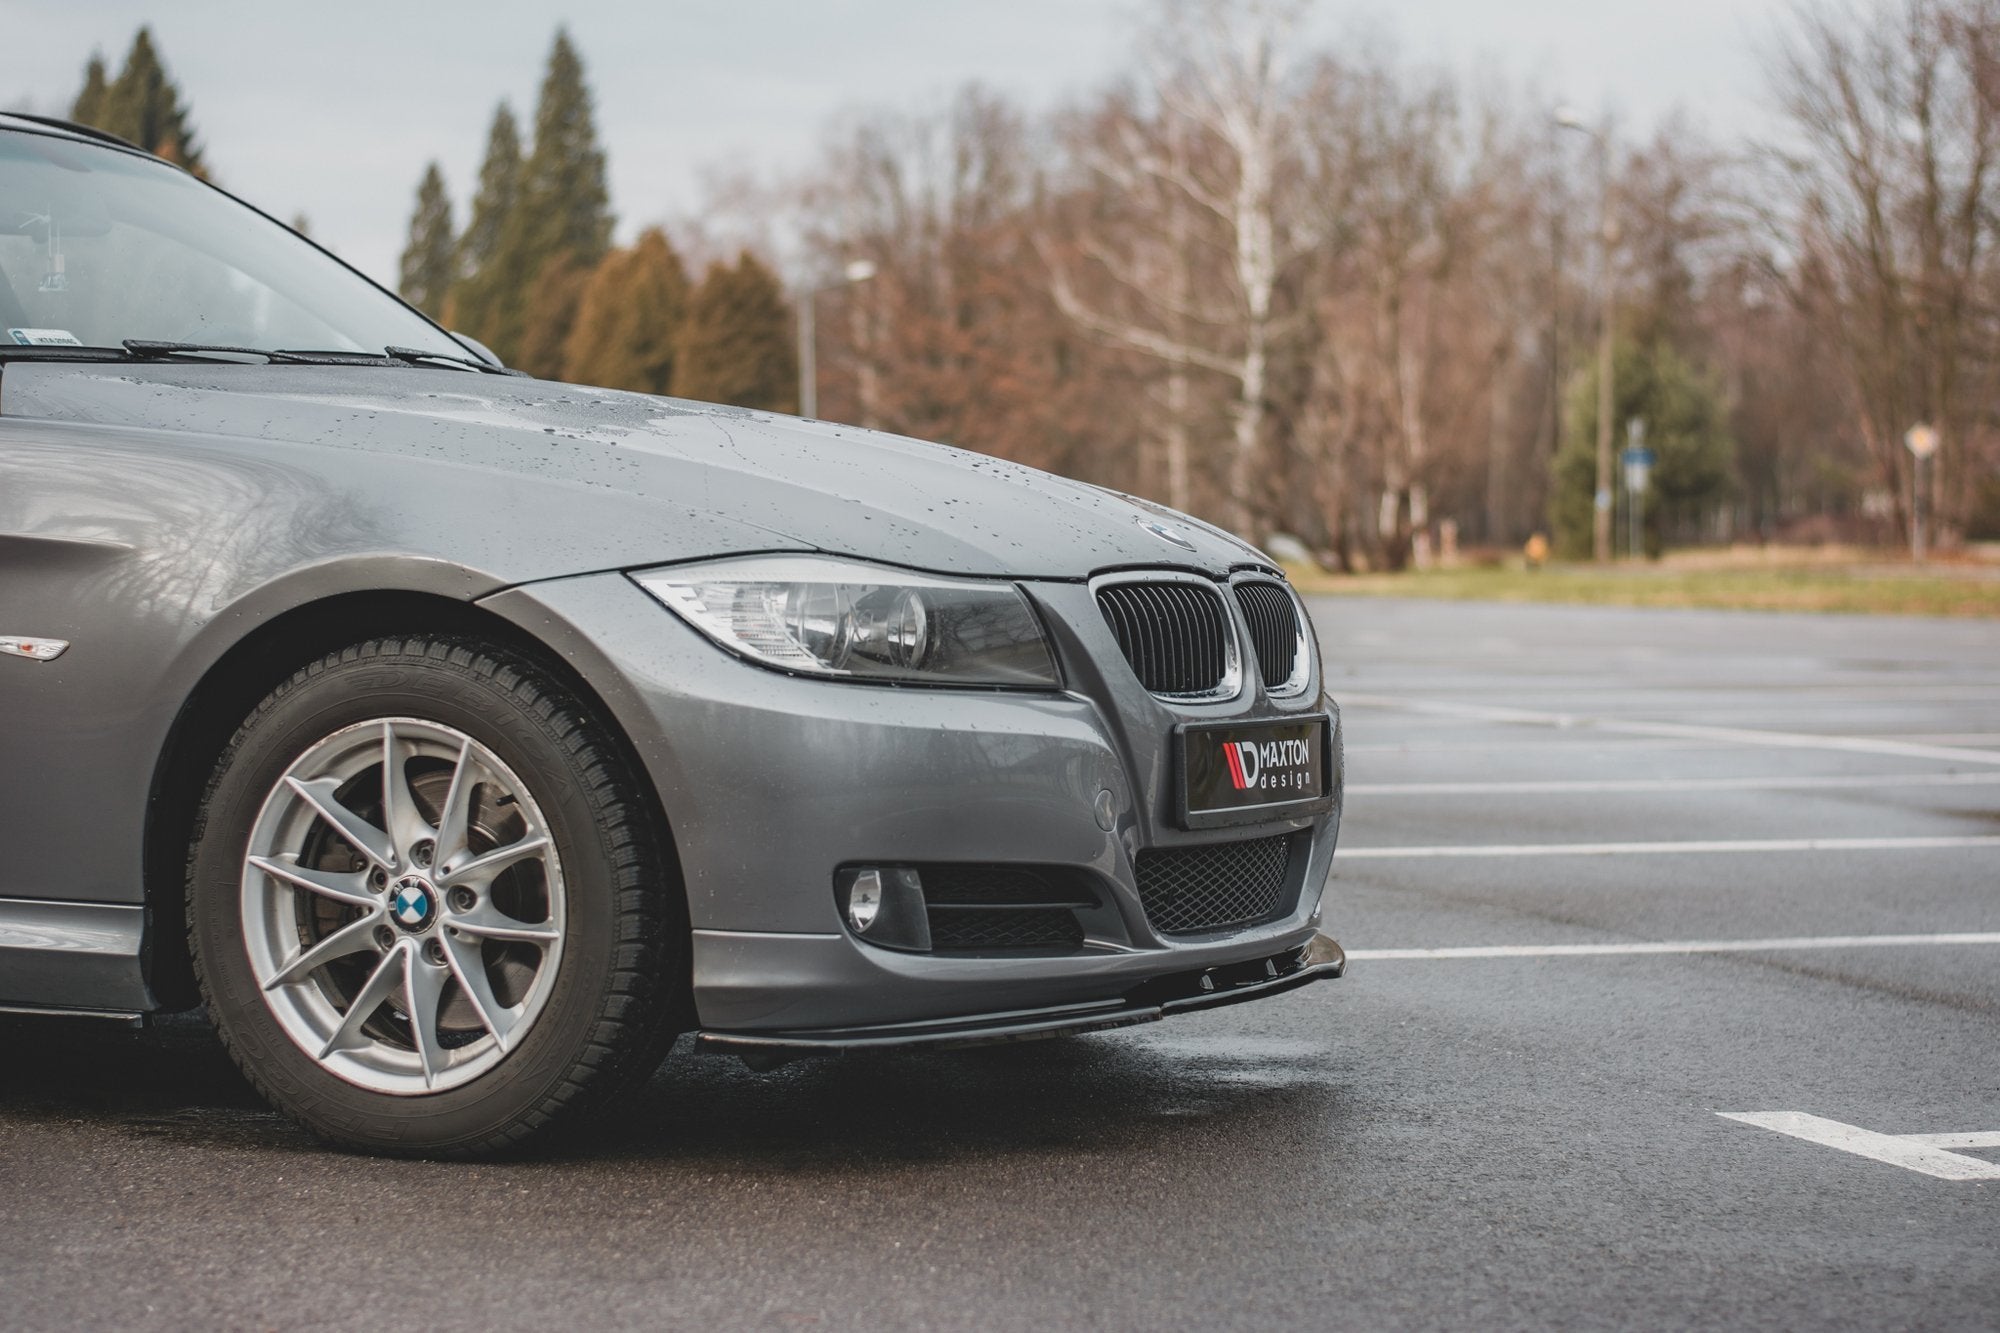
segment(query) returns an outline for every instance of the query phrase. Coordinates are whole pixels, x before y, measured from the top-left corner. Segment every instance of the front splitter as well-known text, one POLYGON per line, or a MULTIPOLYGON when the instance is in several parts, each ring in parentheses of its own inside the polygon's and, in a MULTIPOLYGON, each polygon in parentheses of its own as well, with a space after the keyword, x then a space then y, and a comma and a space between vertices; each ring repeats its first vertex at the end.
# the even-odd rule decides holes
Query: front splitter
POLYGON ((948 1049, 1053 1038, 1156 1021, 1173 1014, 1220 1007, 1271 996, 1344 974, 1345 955, 1338 942, 1321 933, 1303 946, 1264 959, 1165 975, 1149 980, 1120 997, 1087 1004, 1012 1011, 888 1025, 755 1033, 703 1030, 696 1034, 696 1048, 704 1053, 736 1055, 755 1068, 769 1068, 797 1058, 861 1050, 925 1047, 948 1049))

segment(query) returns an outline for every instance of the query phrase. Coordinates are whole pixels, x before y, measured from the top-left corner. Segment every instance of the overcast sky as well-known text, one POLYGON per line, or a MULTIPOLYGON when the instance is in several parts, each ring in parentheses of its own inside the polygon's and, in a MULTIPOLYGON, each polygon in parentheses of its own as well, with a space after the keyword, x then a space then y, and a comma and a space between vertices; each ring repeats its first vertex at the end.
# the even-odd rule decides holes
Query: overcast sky
MULTIPOLYGON (((218 0, 0 0, 0 107, 66 113, 92 49, 102 50, 114 74, 136 27, 148 22, 189 103, 217 181, 278 216, 307 215, 315 236, 373 275, 392 283, 415 185, 426 159, 438 158, 462 211, 495 102, 508 97, 527 128, 548 45, 558 23, 569 24, 594 87, 621 239, 641 225, 694 211, 706 172, 749 169, 769 177, 809 161, 830 116, 860 107, 933 107, 974 78, 1037 106, 1050 106, 1130 67, 1141 0, 659 0, 581 3, 523 0, 414 4, 399 0, 341 0, 340 4, 224 3, 218 0)), ((1783 12, 1782 0, 1409 0, 1399 4, 1320 0, 1312 21, 1314 43, 1337 46, 1363 33, 1412 60, 1487 71, 1643 130, 1678 106, 1717 136, 1762 125, 1760 58, 1783 12)))

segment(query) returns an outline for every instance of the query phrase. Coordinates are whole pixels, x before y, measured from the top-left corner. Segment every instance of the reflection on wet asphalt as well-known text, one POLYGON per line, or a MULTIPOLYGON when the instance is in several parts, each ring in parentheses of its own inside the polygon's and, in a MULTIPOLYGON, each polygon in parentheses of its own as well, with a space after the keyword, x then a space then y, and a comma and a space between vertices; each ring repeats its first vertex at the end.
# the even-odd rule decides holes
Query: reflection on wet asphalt
MULTIPOLYGON (((1232 1118, 1308 1101, 1315 1119, 1335 1112, 1326 1048, 1305 1041, 1176 1035, 1163 1029, 1112 1038, 1070 1039, 924 1055, 883 1053, 798 1061, 769 1073, 754 1073, 733 1058, 697 1056, 685 1039, 647 1089, 593 1121, 588 1132, 512 1159, 514 1165, 552 1166, 598 1161, 860 1168, 893 1163, 943 1163, 960 1156, 1044 1148, 1092 1148, 1128 1141, 1138 1126, 1159 1117, 1232 1118)), ((357 1162, 365 1159, 325 1153, 313 1138, 267 1106, 241 1077, 207 1024, 195 1014, 155 1018, 142 1032, 82 1021, 0 1019, 0 1044, 8 1053, 9 1076, 0 1097, 0 1111, 12 1125, 86 1123, 205 1145, 304 1153, 357 1162)))

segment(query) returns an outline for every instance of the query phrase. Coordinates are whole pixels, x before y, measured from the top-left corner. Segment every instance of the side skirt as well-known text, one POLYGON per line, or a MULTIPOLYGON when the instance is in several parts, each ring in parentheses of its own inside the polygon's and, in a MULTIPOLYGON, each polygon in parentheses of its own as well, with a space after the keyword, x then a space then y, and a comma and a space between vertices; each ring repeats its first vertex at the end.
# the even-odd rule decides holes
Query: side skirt
POLYGON ((111 1017, 126 1017, 154 1007, 142 970, 141 953, 145 912, 141 906, 0 898, 0 1006, 12 1011, 85 1013, 111 1017))

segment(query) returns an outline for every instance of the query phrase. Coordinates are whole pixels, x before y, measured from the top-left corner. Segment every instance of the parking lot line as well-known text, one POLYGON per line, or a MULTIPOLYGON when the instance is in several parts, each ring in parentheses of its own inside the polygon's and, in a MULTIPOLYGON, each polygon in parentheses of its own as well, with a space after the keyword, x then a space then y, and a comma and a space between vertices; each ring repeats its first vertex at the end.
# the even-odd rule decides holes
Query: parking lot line
POLYGON ((1989 1148, 2000 1147, 2000 1130, 1964 1133, 1918 1134, 1897 1136, 1909 1142, 1939 1148, 1989 1148))
POLYGON ((1870 789, 1890 787, 1940 787, 2000 785, 2000 772, 1928 773, 1742 776, 1738 777, 1483 781, 1394 783, 1351 783, 1346 786, 1347 795, 1416 796, 1520 793, 1535 794, 1626 792, 1674 792, 1834 789, 1870 789))
POLYGON ((1431 948, 1346 949, 1347 959, 1361 961, 1402 961, 1638 955, 1671 955, 1857 948, 1966 945, 2000 945, 2000 932, 1859 935, 1696 941, 1651 941, 1572 944, 1459 946, 1431 948))
POLYGON ((1716 1113, 1723 1117, 1942 1179, 1959 1180, 2000 1180, 2000 1164, 1938 1148, 1922 1141, 1932 1136, 1890 1135, 1800 1112, 1716 1113))
POLYGON ((1363 754, 1413 754, 1442 753, 1461 755, 1481 752, 1534 749, 1546 751, 1556 748, 1608 751, 1621 756, 1639 752, 1714 750, 1727 747, 1718 742, 1621 737, 1599 735, 1556 738, 1515 736, 1472 740, 1417 740, 1397 742, 1349 743, 1344 746, 1347 756, 1363 754))
POLYGON ((1933 836, 1662 841, 1640 842, 1447 845, 1340 848, 1335 863, 1365 860, 1444 858, 1487 858, 1516 857, 1856 851, 2000 848, 2000 835, 1933 836))
POLYGON ((1336 696, 1343 705, 1396 709, 1420 714, 1563 729, 1588 729, 1617 734, 1709 740, 1733 744, 1829 750, 1970 763, 2000 765, 2000 750, 1910 743, 1876 737, 1786 732, 1548 712, 1493 705, 1480 705, 1352 692, 1336 696))

